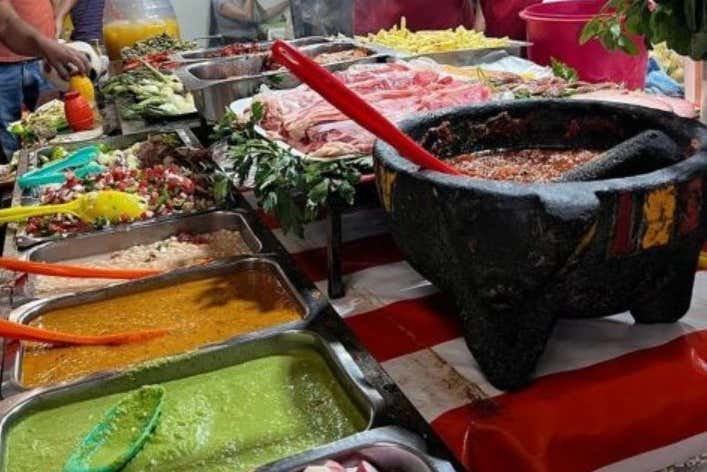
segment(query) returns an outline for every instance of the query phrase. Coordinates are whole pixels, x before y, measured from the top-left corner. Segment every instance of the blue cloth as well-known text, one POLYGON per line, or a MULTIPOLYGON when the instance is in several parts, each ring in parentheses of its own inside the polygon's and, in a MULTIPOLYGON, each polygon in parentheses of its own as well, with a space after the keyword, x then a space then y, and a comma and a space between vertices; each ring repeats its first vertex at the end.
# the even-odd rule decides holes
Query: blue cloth
POLYGON ((100 40, 102 37, 102 28, 104 4, 105 0, 78 0, 70 12, 74 29, 71 36, 71 40, 88 42, 92 40, 100 40))
POLYGON ((21 111, 23 102, 31 111, 35 108, 40 92, 46 89, 47 83, 40 69, 40 63, 36 60, 11 63, 0 63, 0 141, 7 160, 11 157, 12 153, 19 148, 19 141, 15 136, 7 131, 7 126, 21 117, 21 111))
POLYGON ((651 57, 648 63, 646 82, 645 89, 647 92, 671 96, 684 97, 684 87, 681 85, 662 70, 661 66, 655 58, 651 57))

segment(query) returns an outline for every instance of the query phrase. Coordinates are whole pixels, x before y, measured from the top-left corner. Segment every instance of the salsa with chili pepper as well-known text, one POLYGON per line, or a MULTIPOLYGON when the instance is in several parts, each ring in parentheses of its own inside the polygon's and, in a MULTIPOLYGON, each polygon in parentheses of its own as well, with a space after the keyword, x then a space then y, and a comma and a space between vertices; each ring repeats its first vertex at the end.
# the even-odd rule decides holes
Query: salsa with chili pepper
POLYGON ((513 181, 525 183, 554 181, 564 173, 597 158, 602 152, 597 150, 577 149, 548 149, 532 148, 519 150, 514 149, 482 151, 460 155, 450 158, 447 162, 455 168, 470 177, 493 180, 513 181))

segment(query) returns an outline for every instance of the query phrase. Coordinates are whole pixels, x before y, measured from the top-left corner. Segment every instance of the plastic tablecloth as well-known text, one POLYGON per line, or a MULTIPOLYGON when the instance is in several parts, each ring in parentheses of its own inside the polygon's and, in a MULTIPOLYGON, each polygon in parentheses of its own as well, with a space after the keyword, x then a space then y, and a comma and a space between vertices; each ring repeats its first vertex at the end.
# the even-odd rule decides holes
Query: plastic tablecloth
MULTIPOLYGON (((707 273, 697 273, 692 305, 687 315, 678 323, 662 325, 635 325, 627 313, 601 319, 560 321, 539 363, 533 384, 515 394, 498 391, 485 380, 463 340, 461 324, 450 301, 405 262, 404 257, 389 234, 385 215, 379 210, 362 210, 343 216, 343 268, 347 292, 345 297, 331 304, 465 467, 475 471, 585 471, 596 470, 618 472, 652 471, 678 464, 707 451, 707 273)), ((284 234, 271 219, 264 218, 298 265, 326 294, 326 234, 323 221, 307 225, 304 239, 284 234)))

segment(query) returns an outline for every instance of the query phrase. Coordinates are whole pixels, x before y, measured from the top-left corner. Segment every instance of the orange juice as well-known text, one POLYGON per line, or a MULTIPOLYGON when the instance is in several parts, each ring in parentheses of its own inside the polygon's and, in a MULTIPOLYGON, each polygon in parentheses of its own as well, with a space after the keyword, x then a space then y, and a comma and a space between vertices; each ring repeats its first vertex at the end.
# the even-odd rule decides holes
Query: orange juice
POLYGON ((117 60, 121 57, 120 53, 123 48, 130 46, 139 41, 165 33, 175 38, 179 38, 179 26, 175 18, 167 18, 163 19, 148 20, 134 22, 124 21, 114 21, 104 25, 103 30, 104 40, 110 60, 117 60))

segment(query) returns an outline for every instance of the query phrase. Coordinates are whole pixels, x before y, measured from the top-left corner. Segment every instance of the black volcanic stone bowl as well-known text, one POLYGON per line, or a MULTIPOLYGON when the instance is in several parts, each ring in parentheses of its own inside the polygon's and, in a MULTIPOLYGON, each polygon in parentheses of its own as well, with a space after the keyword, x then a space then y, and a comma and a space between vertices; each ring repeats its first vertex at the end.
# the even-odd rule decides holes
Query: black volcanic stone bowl
POLYGON ((558 318, 587 318, 602 317, 629 310, 637 323, 676 322, 689 308, 699 252, 705 237, 705 175, 707 171, 707 129, 698 122, 641 107, 593 102, 534 99, 442 111, 403 122, 401 128, 438 156, 448 157, 471 151, 502 148, 553 147, 608 149, 650 128, 661 131, 674 140, 687 158, 660 170, 621 178, 583 182, 521 184, 454 176, 421 170, 380 140, 374 150, 377 184, 382 204, 391 217, 394 237, 413 267, 455 300, 464 323, 466 342, 488 380, 499 389, 517 389, 528 383, 558 318))

